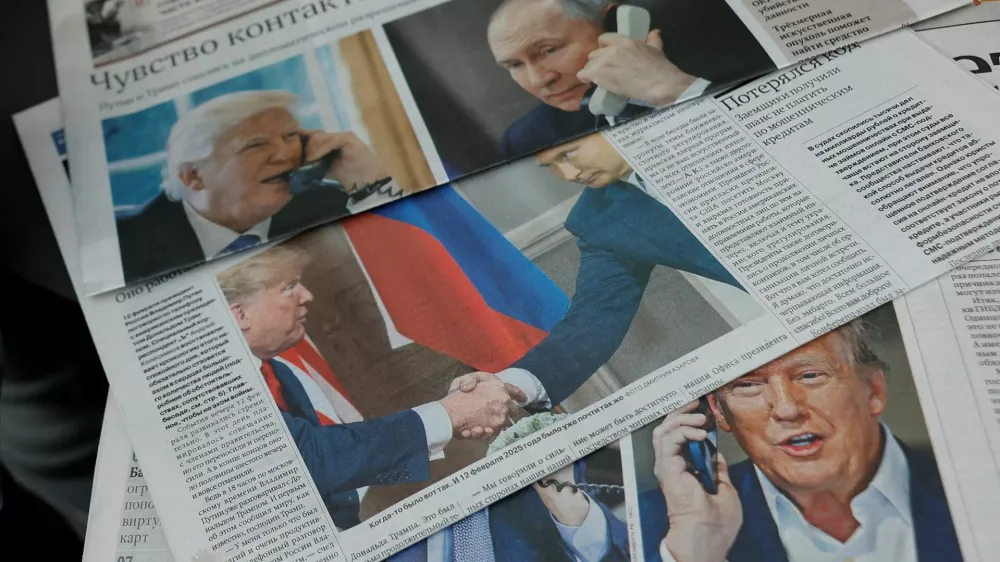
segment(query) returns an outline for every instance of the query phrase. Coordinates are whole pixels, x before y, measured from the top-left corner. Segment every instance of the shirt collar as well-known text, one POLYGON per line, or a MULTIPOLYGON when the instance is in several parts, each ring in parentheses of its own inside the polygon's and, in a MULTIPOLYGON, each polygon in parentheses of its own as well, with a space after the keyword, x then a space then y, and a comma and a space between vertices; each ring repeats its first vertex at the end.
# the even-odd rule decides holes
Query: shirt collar
POLYGON ((271 219, 270 217, 258 223, 243 233, 239 233, 211 221, 200 214, 185 199, 182 203, 185 214, 195 233, 206 259, 212 259, 242 234, 250 234, 258 236, 262 243, 267 241, 271 219))
MULTIPOLYGON (((885 437, 885 445, 878 469, 867 488, 860 493, 854 499, 871 490, 881 495, 892 505, 908 525, 912 525, 912 518, 909 489, 910 487, 908 462, 899 444, 887 426, 880 422, 881 431, 885 437)), ((781 521, 790 517, 796 517, 804 522, 800 509, 789 498, 774 485, 755 464, 754 470, 762 489, 767 504, 773 520, 781 527, 781 521)), ((852 499, 852 512, 855 507, 852 499)))

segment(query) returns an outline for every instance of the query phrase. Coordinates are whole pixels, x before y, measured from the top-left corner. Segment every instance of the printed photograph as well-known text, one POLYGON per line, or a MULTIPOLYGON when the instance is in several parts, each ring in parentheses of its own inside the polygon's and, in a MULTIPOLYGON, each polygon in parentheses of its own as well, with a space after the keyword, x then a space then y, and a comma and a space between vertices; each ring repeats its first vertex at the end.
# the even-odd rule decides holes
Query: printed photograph
POLYGON ((577 562, 582 561, 629 562, 625 495, 622 480, 621 454, 616 442, 497 502, 418 543, 389 557, 388 562, 465 562, 485 558, 497 562, 577 562))
POLYGON ((724 0, 637 0, 622 3, 609 0, 454 0, 386 24, 384 28, 407 83, 451 178, 519 157, 676 102, 719 89, 729 83, 759 75, 776 68, 769 57, 724 0), (621 96, 618 108, 595 116, 595 100, 602 100, 600 89, 621 96))
POLYGON ((77 0, 83 3, 87 33, 94 64, 98 66, 117 61, 136 55, 175 39, 186 36, 220 22, 285 0, 229 0, 225 2, 187 2, 152 0, 77 0))
POLYGON ((572 414, 765 313, 671 212, 651 196, 606 138, 596 134, 529 159, 393 203, 301 235, 233 265, 217 276, 230 310, 337 525, 346 529, 488 455, 488 448, 501 445, 504 430, 534 416, 572 414))
POLYGON ((124 276, 127 283, 209 260, 298 232, 308 227, 346 216, 436 184, 371 32, 362 32, 138 112, 104 120, 102 125, 124 276))
POLYGON ((876 560, 910 561, 927 560, 963 560, 892 303, 881 307, 745 375, 632 435, 643 559, 647 561, 876 560))

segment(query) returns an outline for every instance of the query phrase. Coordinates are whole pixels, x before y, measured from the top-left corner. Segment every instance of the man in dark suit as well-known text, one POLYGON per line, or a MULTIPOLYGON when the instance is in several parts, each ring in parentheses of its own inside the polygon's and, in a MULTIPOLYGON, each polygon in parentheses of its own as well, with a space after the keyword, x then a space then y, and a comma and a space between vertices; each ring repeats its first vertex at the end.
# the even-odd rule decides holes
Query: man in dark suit
POLYGON ((340 182, 349 191, 387 176, 374 154, 353 134, 302 130, 292 111, 297 97, 282 91, 245 91, 220 96, 202 104, 180 118, 172 128, 167 147, 168 158, 161 192, 140 210, 116 221, 126 283, 175 269, 196 264, 290 234, 349 213, 349 194, 333 188, 315 188, 293 195, 288 181, 274 179, 283 173, 338 149, 339 153, 327 176, 340 182))
POLYGON ((592 83, 633 100, 621 117, 627 118, 700 95, 715 85, 753 76, 774 68, 774 64, 723 0, 708 0, 694 3, 627 2, 647 8, 651 15, 653 29, 643 42, 603 31, 605 15, 615 2, 608 0, 505 0, 491 16, 488 31, 489 45, 497 63, 509 71, 514 82, 543 102, 510 126, 502 138, 502 150, 507 158, 520 156, 601 128, 608 123, 580 105, 592 83), (704 50, 715 52, 724 44, 726 53, 716 57, 700 57, 697 53, 704 50), (688 36, 693 25, 706 37, 688 36))
MULTIPOLYGON (((627 527, 596 497, 568 486, 559 491, 555 485, 544 487, 534 484, 507 497, 445 530, 390 557, 389 562, 465 562, 472 560, 503 562, 625 562, 629 559, 627 527)), ((584 479, 584 461, 580 460, 549 477, 559 482, 581 483, 584 479)))
POLYGON ((426 481, 430 479, 430 461, 444 456, 443 449, 452 438, 472 426, 489 428, 484 434, 489 436, 507 422, 509 399, 504 383, 478 384, 474 390, 452 393, 439 400, 387 416, 350 423, 338 423, 336 406, 303 368, 278 356, 305 338, 304 322, 312 295, 298 280, 309 258, 296 249, 277 246, 241 262, 219 274, 219 281, 235 320, 254 357, 255 364, 282 414, 283 419, 337 528, 346 529, 358 523, 361 496, 369 485, 426 481))
MULTIPOLYGON (((568 216, 564 227, 578 238, 580 261, 573 297, 568 311, 546 338, 504 372, 505 379, 522 392, 512 392, 512 397, 523 405, 543 409, 559 403, 575 391, 611 358, 621 344, 636 314, 653 268, 659 265, 694 274, 742 289, 739 283, 664 204, 657 200, 614 147, 599 132, 540 152, 535 160, 563 179, 587 186, 568 216)), ((455 386, 474 380, 492 380, 495 375, 472 373, 456 379, 455 386)))
POLYGON ((867 344, 863 321, 857 320, 803 346, 719 389, 707 398, 718 426, 731 434, 750 458, 729 468, 719 453, 717 467, 718 493, 710 496, 687 470, 681 450, 686 441, 705 441, 707 415, 695 412, 695 402, 668 415, 653 434, 654 472, 661 488, 642 494, 639 507, 646 560, 714 562, 813 560, 853 560, 857 562, 957 561, 963 559, 934 459, 916 454, 901 444, 879 419, 887 404, 886 368, 867 344))

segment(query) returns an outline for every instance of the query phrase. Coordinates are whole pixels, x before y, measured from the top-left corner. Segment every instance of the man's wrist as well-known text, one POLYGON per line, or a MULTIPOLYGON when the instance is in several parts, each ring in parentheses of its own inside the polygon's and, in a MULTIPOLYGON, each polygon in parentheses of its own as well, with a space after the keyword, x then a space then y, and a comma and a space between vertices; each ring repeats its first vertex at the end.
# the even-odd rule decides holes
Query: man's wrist
POLYGON ((438 460, 444 458, 444 449, 453 437, 452 421, 447 411, 440 402, 432 402, 411 408, 420 418, 423 424, 427 442, 428 460, 438 460))
POLYGON ((512 367, 496 373, 496 376, 505 383, 516 387, 522 391, 526 397, 525 403, 518 404, 522 406, 530 406, 547 409, 552 407, 551 402, 543 385, 532 373, 524 369, 512 367))
POLYGON ((656 89, 657 94, 655 99, 651 100, 657 107, 663 108, 673 104, 683 97, 687 91, 699 81, 698 77, 688 74, 684 74, 679 80, 674 78, 666 78, 664 83, 656 89))

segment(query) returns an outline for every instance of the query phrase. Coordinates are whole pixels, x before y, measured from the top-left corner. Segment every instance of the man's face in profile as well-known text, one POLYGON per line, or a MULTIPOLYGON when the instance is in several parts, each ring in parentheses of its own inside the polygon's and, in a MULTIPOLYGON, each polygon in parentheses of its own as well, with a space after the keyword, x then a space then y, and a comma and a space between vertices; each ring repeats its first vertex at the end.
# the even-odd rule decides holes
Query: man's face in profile
POLYGON ((511 77, 525 90, 550 106, 566 111, 577 111, 589 85, 579 80, 576 75, 586 64, 590 53, 598 47, 598 38, 602 31, 597 26, 587 21, 567 18, 558 0, 537 0, 533 1, 514 1, 500 9, 488 28, 488 41, 496 62, 510 73, 511 77))
POLYGON ((306 335, 304 323, 307 315, 307 304, 313 300, 313 296, 300 281, 299 272, 290 272, 292 276, 281 282, 270 286, 261 291, 248 303, 241 305, 243 311, 233 311, 251 349, 256 355, 270 358, 295 345, 306 335))
POLYGON ((628 176, 633 171, 627 162, 602 135, 598 133, 577 139, 540 152, 536 154, 536 162, 541 166, 549 168, 557 177, 593 188, 604 187, 617 180, 628 176))
POLYGON ((287 182, 264 183, 263 180, 289 170, 299 165, 302 152, 299 123, 287 109, 273 108, 247 118, 215 140, 212 154, 195 168, 196 178, 181 178, 189 188, 206 190, 214 207, 231 216, 272 216, 292 198, 287 182))
POLYGON ((848 346, 838 332, 831 332, 742 377, 720 389, 710 400, 720 428, 732 433, 739 445, 773 483, 787 492, 838 490, 871 477, 878 463, 880 448, 879 418, 886 404, 885 376, 882 371, 855 365, 848 346))

